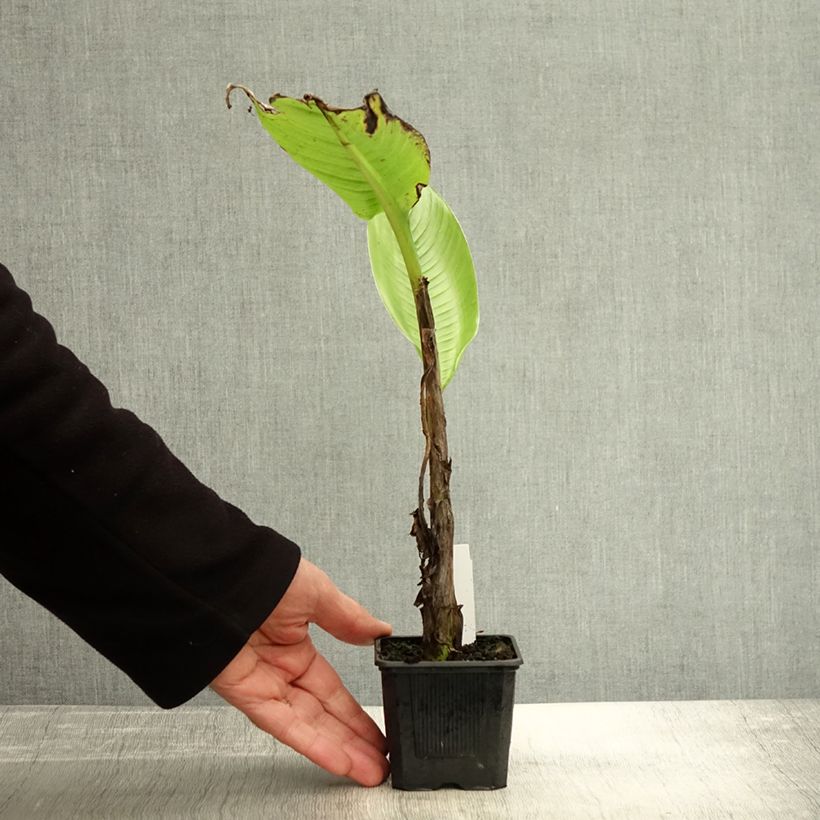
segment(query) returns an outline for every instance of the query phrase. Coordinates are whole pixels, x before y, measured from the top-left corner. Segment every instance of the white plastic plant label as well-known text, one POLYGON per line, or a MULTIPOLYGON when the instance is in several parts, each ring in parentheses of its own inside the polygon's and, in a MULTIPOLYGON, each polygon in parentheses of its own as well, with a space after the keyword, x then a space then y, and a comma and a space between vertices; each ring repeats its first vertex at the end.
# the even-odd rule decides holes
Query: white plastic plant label
POLYGON ((474 594, 473 569, 468 544, 454 544, 454 551, 453 555, 454 561, 453 569, 456 600, 462 607, 461 611, 463 620, 462 644, 466 646, 475 642, 476 638, 476 624, 474 594))

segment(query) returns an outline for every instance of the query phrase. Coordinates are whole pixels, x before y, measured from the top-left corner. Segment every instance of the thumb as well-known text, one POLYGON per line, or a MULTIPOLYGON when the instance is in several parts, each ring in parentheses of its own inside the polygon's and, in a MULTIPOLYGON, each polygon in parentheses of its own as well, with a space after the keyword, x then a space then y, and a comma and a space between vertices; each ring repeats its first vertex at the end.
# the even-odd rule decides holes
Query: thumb
POLYGON ((316 602, 313 620, 320 627, 338 639, 355 645, 368 645, 373 643, 376 638, 392 634, 391 625, 374 617, 359 603, 339 590, 326 574, 322 573, 323 577, 316 602))

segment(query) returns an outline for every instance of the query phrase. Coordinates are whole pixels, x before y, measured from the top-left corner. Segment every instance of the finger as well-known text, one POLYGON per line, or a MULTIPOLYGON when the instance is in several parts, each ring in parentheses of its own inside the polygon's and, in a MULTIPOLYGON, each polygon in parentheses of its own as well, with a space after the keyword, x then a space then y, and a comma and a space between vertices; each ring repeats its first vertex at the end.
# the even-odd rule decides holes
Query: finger
POLYGON ((382 769, 386 767, 386 749, 380 748, 358 734, 354 730, 326 711, 322 703, 310 693, 297 687, 290 687, 286 698, 296 710, 300 717, 321 732, 334 740, 345 748, 349 747, 371 758, 382 769))
MULTIPOLYGON (((257 726, 332 774, 349 777, 362 785, 369 786, 378 785, 386 779, 389 768, 387 762, 383 757, 379 760, 363 751, 351 738, 340 741, 339 733, 345 731, 338 726, 335 731, 314 720, 305 720, 295 705, 275 700, 271 700, 257 705, 247 711, 248 716, 257 726)), ((299 698, 294 694, 294 702, 299 698)))
POLYGON ((340 591, 323 572, 316 603, 313 621, 323 629, 338 639, 352 644, 363 645, 372 644, 375 639, 392 633, 392 628, 389 624, 374 617, 360 604, 340 591))
POLYGON ((335 670, 322 655, 317 652, 302 676, 292 682, 292 686, 305 690, 317 699, 326 711, 383 754, 387 751, 386 740, 381 730, 375 722, 365 711, 345 686, 335 670))
POLYGON ((221 679, 214 682, 222 685, 222 691, 229 685, 233 685, 233 698, 247 702, 253 700, 264 701, 272 697, 284 699, 289 685, 306 691, 314 698, 321 709, 331 714, 383 754, 387 748, 385 738, 377 724, 364 710, 344 685, 338 674, 328 661, 316 650, 308 637, 301 644, 294 646, 257 646, 254 652, 247 651, 254 659, 253 674, 246 674, 236 683, 226 679, 224 671, 221 679), (241 694, 235 690, 241 686, 241 694))

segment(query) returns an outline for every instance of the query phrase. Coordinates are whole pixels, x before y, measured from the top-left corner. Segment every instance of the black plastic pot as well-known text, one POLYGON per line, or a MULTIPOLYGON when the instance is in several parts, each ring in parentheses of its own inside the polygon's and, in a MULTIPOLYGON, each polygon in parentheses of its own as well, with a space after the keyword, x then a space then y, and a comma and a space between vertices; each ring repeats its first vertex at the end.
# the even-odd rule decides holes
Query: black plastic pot
POLYGON ((450 786, 466 789, 495 789, 506 787, 514 698, 515 672, 523 661, 513 636, 500 635, 488 637, 509 639, 515 651, 515 658, 501 661, 455 661, 410 663, 384 660, 381 655, 382 647, 392 640, 409 638, 380 638, 375 643, 375 662, 381 672, 386 734, 391 766, 393 788, 408 790, 430 790, 450 786))

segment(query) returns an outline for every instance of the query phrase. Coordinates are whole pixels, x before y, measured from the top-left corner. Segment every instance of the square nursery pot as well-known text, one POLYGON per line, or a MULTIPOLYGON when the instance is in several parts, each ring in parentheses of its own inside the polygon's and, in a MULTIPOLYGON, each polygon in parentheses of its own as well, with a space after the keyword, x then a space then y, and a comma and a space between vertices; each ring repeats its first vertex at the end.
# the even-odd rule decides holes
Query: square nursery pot
POLYGON ((383 649, 392 641, 422 642, 419 637, 390 637, 377 639, 375 646, 375 663, 381 672, 386 734, 391 766, 393 788, 408 790, 431 790, 449 786, 465 789, 498 789, 506 786, 514 700, 515 671, 523 662, 514 637, 505 635, 483 636, 483 638, 510 642, 515 656, 508 660, 419 661, 415 663, 383 659, 383 649))

